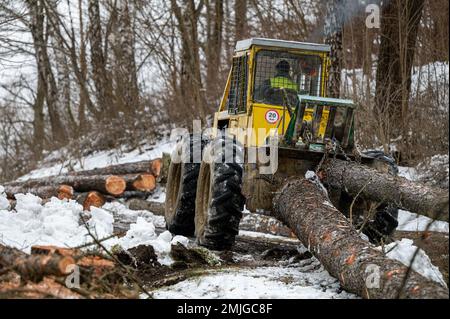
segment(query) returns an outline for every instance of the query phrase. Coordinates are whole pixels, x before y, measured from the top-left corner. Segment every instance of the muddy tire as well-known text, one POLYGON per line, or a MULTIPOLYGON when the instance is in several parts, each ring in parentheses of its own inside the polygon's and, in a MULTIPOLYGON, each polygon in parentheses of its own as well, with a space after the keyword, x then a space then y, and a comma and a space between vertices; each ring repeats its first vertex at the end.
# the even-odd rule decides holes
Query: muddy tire
POLYGON ((244 162, 243 147, 232 138, 218 138, 210 143, 205 150, 205 159, 201 165, 197 190, 195 221, 195 234, 200 245, 216 250, 226 250, 232 247, 239 230, 239 224, 244 206, 245 202, 245 198, 242 193, 243 160, 244 162), (228 156, 232 153, 232 157, 228 156))
POLYGON ((207 142, 207 140, 191 135, 189 140, 184 139, 178 143, 172 155, 172 160, 169 167, 166 189, 165 217, 167 228, 172 234, 187 236, 193 236, 195 228, 194 222, 196 193, 198 176, 200 168, 200 162, 201 156, 195 164, 194 159, 194 155, 198 150, 202 151, 204 146, 207 142))

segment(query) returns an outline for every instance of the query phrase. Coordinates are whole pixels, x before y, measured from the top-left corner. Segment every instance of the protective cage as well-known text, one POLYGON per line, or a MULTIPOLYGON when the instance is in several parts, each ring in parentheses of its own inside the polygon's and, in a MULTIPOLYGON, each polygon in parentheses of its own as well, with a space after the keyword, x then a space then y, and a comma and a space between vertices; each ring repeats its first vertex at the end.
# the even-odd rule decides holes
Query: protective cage
POLYGON ((286 95, 283 90, 289 95, 293 95, 295 100, 298 94, 314 96, 319 96, 321 92, 322 59, 316 55, 309 55, 278 51, 262 50, 256 54, 255 75, 253 100, 256 102, 274 105, 286 105, 286 95))
POLYGON ((246 111, 247 103, 247 95, 248 73, 248 57, 246 54, 241 56, 233 58, 233 62, 231 74, 231 82, 227 105, 228 113, 233 114, 243 113, 246 111))

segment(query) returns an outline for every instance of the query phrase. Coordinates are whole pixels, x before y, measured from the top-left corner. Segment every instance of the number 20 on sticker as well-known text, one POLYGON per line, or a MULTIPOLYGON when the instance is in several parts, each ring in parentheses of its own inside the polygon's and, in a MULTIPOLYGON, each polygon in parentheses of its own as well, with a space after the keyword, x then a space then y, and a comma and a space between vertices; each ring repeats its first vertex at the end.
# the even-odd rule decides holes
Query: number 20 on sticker
POLYGON ((265 119, 269 124, 273 124, 277 122, 279 119, 279 115, 278 111, 274 110, 268 110, 265 115, 265 119))

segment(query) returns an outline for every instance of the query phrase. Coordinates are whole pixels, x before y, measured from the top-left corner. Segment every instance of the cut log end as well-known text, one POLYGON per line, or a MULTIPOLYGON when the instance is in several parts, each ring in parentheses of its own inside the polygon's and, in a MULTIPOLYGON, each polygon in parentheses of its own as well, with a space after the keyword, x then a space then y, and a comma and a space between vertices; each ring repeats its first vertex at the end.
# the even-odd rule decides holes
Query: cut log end
POLYGON ((105 186, 105 188, 109 194, 116 196, 120 195, 125 191, 126 187, 126 181, 122 178, 118 176, 111 176, 106 179, 105 186))
POLYGON ((93 206, 98 208, 103 206, 104 205, 106 201, 104 196, 98 192, 94 191, 88 193, 83 203, 83 209, 86 211, 90 211, 90 208, 93 206))
POLYGON ((132 184, 134 189, 139 191, 143 191, 146 192, 154 190, 156 186, 156 180, 154 176, 150 174, 141 174, 134 180, 132 184))
POLYGON ((58 263, 57 266, 60 271, 60 272, 62 275, 66 275, 70 274, 73 270, 71 266, 74 265, 75 265, 75 261, 72 257, 68 256, 64 256, 66 257, 62 257, 58 263))
POLYGON ((152 161, 150 165, 150 170, 154 175, 155 177, 159 177, 161 173, 162 165, 162 159, 156 159, 152 161))
POLYGON ((74 194, 74 190, 72 186, 66 185, 61 185, 58 190, 57 194, 57 198, 61 200, 65 199, 69 199, 67 200, 73 199, 74 194))

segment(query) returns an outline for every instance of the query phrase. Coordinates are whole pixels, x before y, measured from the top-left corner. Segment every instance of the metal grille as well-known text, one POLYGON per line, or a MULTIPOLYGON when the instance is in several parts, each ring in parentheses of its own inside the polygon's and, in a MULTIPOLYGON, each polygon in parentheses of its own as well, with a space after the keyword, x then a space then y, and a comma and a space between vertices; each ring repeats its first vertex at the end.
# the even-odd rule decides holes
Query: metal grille
POLYGON ((322 65, 321 58, 317 56, 295 54, 284 52, 263 50, 257 53, 255 80, 254 101, 275 105, 285 105, 286 99, 286 93, 292 96, 296 99, 297 94, 309 95, 316 96, 320 96, 322 65))
POLYGON ((232 72, 231 79, 231 84, 227 104, 228 112, 232 114, 242 113, 246 111, 247 97, 248 68, 248 58, 247 54, 242 56, 233 58, 232 72))

